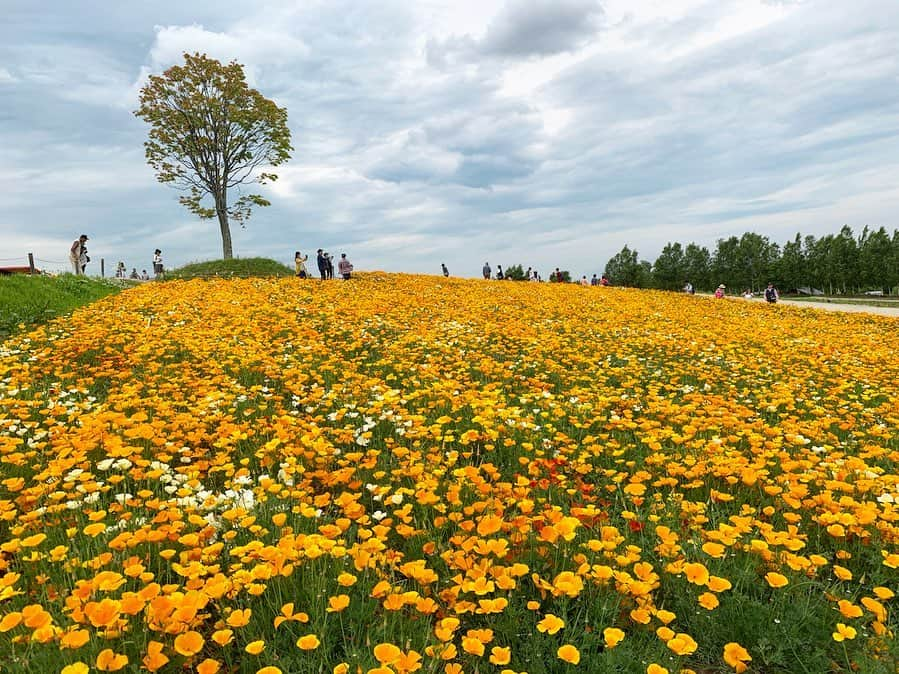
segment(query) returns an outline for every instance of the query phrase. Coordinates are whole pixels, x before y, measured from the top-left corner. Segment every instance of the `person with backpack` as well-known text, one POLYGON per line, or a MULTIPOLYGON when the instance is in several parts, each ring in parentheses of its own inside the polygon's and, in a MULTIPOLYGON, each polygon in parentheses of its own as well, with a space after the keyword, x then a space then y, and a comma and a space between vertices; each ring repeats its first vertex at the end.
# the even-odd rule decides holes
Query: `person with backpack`
POLYGON ((767 303, 773 304, 777 302, 779 298, 779 294, 777 290, 774 286, 772 282, 769 282, 764 292, 765 299, 767 303))

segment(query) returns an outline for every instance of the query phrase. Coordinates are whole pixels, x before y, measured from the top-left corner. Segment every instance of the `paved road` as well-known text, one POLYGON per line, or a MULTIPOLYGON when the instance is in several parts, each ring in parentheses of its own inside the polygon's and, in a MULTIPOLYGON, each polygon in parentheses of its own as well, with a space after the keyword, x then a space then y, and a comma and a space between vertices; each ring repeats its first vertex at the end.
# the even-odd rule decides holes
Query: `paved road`
MULTIPOLYGON (((782 299, 779 303, 803 307, 821 309, 831 311, 838 311, 854 313, 866 313, 899 318, 899 306, 895 307, 870 306, 862 304, 850 304, 834 303, 811 301, 797 301, 782 299)), ((752 301, 762 301, 760 300, 749 300, 752 301)))

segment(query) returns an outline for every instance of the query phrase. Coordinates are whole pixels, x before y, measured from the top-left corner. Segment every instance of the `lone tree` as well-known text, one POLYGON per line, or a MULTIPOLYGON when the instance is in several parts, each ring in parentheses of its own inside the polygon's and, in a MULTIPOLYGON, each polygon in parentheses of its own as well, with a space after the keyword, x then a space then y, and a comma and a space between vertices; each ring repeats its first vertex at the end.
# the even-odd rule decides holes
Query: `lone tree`
POLYGON ((160 182, 169 183, 190 194, 180 197, 180 202, 201 218, 217 217, 221 231, 224 260, 233 258, 230 219, 243 224, 255 206, 267 206, 271 203, 258 194, 241 195, 230 207, 228 201, 229 190, 244 184, 274 182, 278 175, 257 170, 262 167, 277 166, 290 159, 290 132, 287 126, 287 111, 248 86, 242 66, 234 61, 226 65, 203 54, 184 53, 185 65, 173 66, 160 75, 152 75, 140 93, 140 106, 134 114, 150 124, 149 138, 145 143, 147 162, 153 167, 160 182), (206 196, 212 197, 213 208, 202 205, 206 196))

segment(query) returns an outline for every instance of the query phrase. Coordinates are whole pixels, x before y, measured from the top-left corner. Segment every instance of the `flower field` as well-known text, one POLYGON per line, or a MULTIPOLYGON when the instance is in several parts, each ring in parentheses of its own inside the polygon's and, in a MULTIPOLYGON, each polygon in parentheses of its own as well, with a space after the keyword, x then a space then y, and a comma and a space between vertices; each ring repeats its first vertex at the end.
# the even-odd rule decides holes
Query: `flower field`
POLYGON ((899 554, 899 320, 622 289, 369 274, 347 283, 263 279, 158 283, 130 290, 0 345, 0 670, 14 672, 393 673, 720 672, 896 672, 899 554))

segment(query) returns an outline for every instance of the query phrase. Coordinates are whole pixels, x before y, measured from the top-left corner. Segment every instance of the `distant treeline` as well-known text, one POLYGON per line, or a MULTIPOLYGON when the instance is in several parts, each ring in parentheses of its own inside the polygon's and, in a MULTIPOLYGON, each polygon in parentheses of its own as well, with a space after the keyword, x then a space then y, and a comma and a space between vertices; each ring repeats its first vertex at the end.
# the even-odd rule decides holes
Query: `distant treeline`
POLYGON ((639 259, 638 252, 626 246, 606 263, 605 272, 614 285, 675 290, 682 288, 687 280, 698 290, 710 290, 722 283, 737 291, 762 289, 770 280, 784 292, 800 288, 817 288, 828 294, 849 294, 877 290, 888 293, 899 289, 899 230, 894 230, 891 236, 883 226, 876 230, 865 227, 857 238, 849 226, 844 226, 839 233, 818 238, 797 234, 793 240, 780 245, 759 234, 747 232, 742 235, 718 240, 714 251, 696 244, 667 243, 654 263, 639 259))

